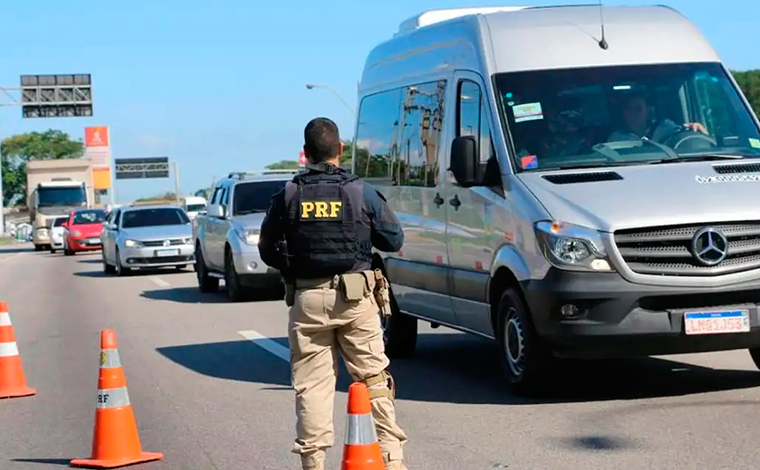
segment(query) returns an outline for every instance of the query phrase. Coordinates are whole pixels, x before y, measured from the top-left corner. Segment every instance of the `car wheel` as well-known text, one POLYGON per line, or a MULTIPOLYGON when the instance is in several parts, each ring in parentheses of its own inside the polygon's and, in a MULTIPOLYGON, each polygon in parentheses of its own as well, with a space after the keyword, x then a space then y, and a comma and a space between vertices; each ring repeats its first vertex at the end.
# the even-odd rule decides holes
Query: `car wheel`
POLYGON ((246 293, 244 289, 241 285, 237 274, 235 270, 233 256, 231 251, 227 250, 225 257, 225 282, 228 298, 233 302, 240 302, 246 299, 246 293))
POLYGON ((120 255, 118 249, 115 252, 115 263, 114 270, 116 275, 119 276, 125 276, 130 274, 131 270, 131 269, 123 267, 120 259, 120 255))
POLYGON ((218 291, 219 287, 219 279, 211 277, 209 275, 200 247, 198 246, 195 253, 196 261, 196 271, 199 288, 202 293, 213 293, 218 291))
POLYGON ((109 265, 106 259, 105 254, 103 252, 102 257, 103 270, 105 274, 112 274, 115 272, 115 268, 113 266, 109 265))
POLYGON ((539 393, 547 376, 547 370, 551 362, 551 355, 540 341, 536 333, 528 310, 520 296, 515 290, 510 288, 503 293, 498 306, 497 339, 501 366, 512 389, 517 393, 523 395, 531 395, 539 393))
POLYGON ((65 248, 64 251, 65 256, 73 256, 74 254, 75 253, 71 250, 67 248, 65 248))
POLYGON ((751 357, 755 363, 756 367, 760 369, 760 348, 753 348, 749 350, 751 357))
POLYGON ((418 320, 414 317, 401 313, 391 290, 390 294, 391 310, 392 314, 388 316, 381 315, 381 323, 386 354, 392 358, 403 358, 410 357, 415 353, 418 331, 418 320))
POLYGON ((42 250, 42 246, 40 245, 34 245, 34 249, 37 253, 38 252, 42 250))
POLYGON ((55 254, 56 253, 56 249, 52 248, 51 247, 50 252, 51 254, 55 254))

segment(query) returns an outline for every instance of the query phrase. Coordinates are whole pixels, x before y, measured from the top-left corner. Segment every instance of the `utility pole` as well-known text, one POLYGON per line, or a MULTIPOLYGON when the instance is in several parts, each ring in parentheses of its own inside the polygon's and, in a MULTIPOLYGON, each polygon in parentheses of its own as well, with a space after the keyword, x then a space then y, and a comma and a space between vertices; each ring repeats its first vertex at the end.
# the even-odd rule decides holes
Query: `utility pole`
POLYGON ((181 204, 180 187, 179 164, 177 161, 176 161, 173 162, 174 166, 175 186, 175 191, 176 201, 179 206, 181 204))

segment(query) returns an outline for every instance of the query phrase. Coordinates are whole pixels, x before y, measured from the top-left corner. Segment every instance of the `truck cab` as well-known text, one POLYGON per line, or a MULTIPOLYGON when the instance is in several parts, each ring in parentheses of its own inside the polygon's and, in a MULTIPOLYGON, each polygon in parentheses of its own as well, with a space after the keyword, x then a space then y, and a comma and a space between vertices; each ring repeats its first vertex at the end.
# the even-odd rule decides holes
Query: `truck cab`
POLYGON ((54 181, 42 182, 37 184, 30 194, 28 204, 30 212, 30 221, 32 225, 33 242, 35 247, 35 251, 39 251, 52 248, 52 244, 50 224, 58 217, 66 216, 72 210, 89 207, 86 183, 68 179, 61 179, 54 181))

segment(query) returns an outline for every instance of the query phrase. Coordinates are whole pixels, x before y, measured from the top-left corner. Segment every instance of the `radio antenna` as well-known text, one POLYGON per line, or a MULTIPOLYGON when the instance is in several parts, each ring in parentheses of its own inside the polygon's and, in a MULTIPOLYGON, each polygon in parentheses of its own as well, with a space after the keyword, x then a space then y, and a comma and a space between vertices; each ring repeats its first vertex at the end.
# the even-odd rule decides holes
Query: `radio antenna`
POLYGON ((601 29, 601 39, 598 43, 601 49, 607 50, 609 47, 605 37, 605 29, 603 9, 603 0, 599 0, 600 19, 601 29))

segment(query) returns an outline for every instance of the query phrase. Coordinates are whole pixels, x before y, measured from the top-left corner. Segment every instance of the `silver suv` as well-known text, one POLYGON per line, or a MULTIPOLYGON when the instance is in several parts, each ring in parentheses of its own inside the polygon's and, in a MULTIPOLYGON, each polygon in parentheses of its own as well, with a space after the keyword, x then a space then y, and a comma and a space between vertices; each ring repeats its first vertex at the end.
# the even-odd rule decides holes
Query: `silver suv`
POLYGON ((228 296, 234 302, 245 300, 256 292, 283 288, 279 271, 270 268, 260 260, 258 248, 260 227, 273 195, 283 188, 298 170, 266 170, 258 172, 248 172, 232 173, 217 183, 209 202, 207 213, 197 217, 194 226, 196 270, 200 290, 205 293, 218 291, 220 280, 224 279, 228 296))

